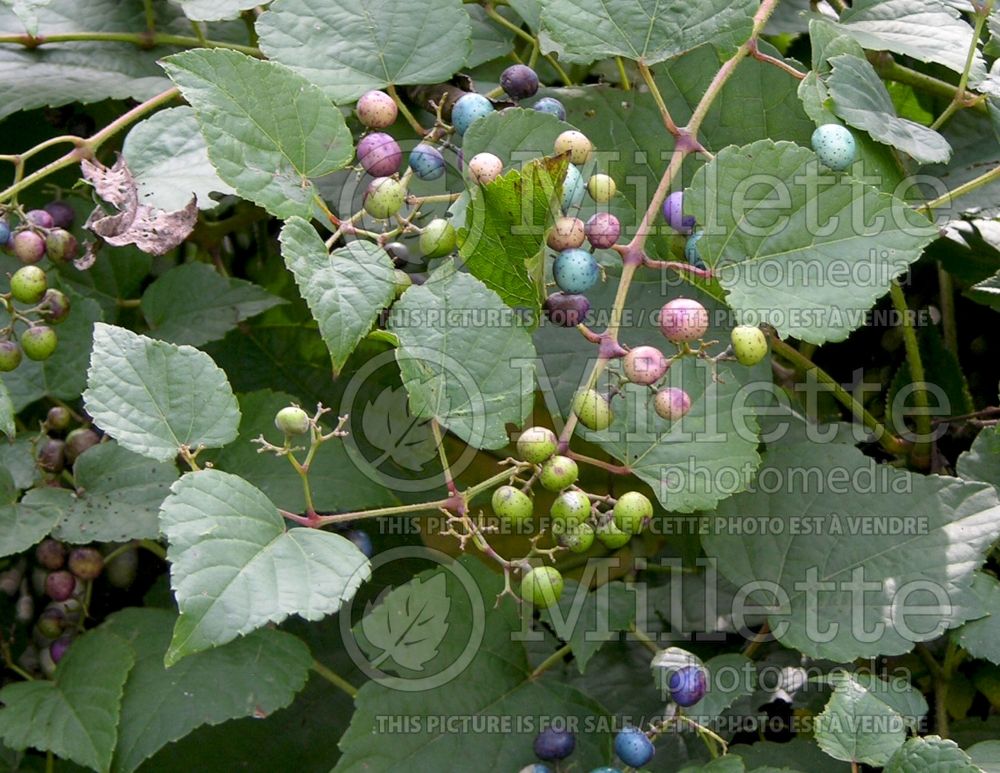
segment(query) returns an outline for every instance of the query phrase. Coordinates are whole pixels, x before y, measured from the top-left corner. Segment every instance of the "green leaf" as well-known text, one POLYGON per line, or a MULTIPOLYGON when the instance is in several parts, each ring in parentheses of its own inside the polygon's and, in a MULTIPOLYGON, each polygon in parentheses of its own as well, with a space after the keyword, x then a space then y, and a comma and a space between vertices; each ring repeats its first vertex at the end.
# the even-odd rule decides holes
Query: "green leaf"
POLYGON ((12 442, 0 442, 0 467, 5 468, 12 476, 15 487, 21 490, 30 488, 39 476, 40 472, 36 465, 33 453, 33 438, 24 436, 12 442))
POLYGON ((508 55, 513 49, 513 33, 498 24, 487 16, 484 9, 479 5, 465 3, 464 7, 469 16, 471 27, 471 44, 465 65, 469 68, 474 68, 492 60, 508 55))
POLYGON ((409 397, 411 414, 427 419, 434 418, 467 443, 477 448, 499 449, 509 443, 505 423, 521 425, 531 410, 534 381, 533 375, 535 352, 530 337, 510 308, 497 295, 472 276, 455 271, 448 263, 431 275, 424 285, 410 287, 393 307, 388 327, 401 341, 396 356, 409 397))
POLYGON ((11 442, 16 438, 15 411, 11 397, 6 385, 2 379, 0 379, 0 432, 3 432, 11 442))
POLYGON ((179 3, 185 15, 190 19, 200 21, 217 21, 237 19, 241 12, 251 9, 260 4, 255 0, 171 0, 171 2, 179 3))
POLYGON ((737 744, 730 746, 730 754, 737 754, 746 761, 747 768, 753 772, 761 768, 786 769, 790 771, 815 771, 820 770, 824 773, 848 773, 852 770, 849 764, 834 761, 829 757, 811 740, 799 736, 787 742, 761 741, 751 745, 737 744))
POLYGON ((150 285, 143 294, 141 308, 154 337, 173 343, 199 346, 209 341, 221 339, 240 322, 281 304, 283 300, 251 282, 222 276, 212 267, 203 263, 188 263, 170 269, 150 285))
POLYGON ((976 766, 984 773, 1000 773, 1000 741, 981 741, 968 748, 968 755, 976 766))
POLYGON ((124 542, 134 539, 155 539, 159 536, 158 514, 160 505, 169 492, 170 485, 179 477, 174 462, 156 462, 126 449, 113 442, 106 442, 89 449, 78 458, 73 467, 75 491, 41 489, 31 494, 45 495, 49 491, 55 494, 66 494, 64 515, 52 534, 58 539, 73 543, 87 543, 95 541, 124 542))
POLYGON ((371 329, 382 309, 388 306, 394 297, 395 281, 393 265, 385 249, 366 241, 355 241, 329 254, 323 241, 312 226, 304 220, 295 217, 286 223, 280 234, 282 255, 313 315, 319 324, 321 334, 329 349, 334 371, 339 372, 358 343, 371 329))
POLYGON ((0 701, 6 706, 0 713, 0 736, 7 745, 19 751, 32 746, 102 773, 109 771, 116 741, 123 687, 134 660, 130 646, 113 634, 97 629, 75 640, 58 666, 52 681, 39 680, 9 684, 0 691, 0 701))
POLYGON ((980 768, 975 765, 970 758, 954 741, 933 735, 919 738, 911 738, 895 752, 884 768, 884 773, 980 773, 980 768))
MULTIPOLYGON (((21 503, 13 503, 14 496, 5 497, 4 506, 0 507, 0 557, 23 552, 42 540, 57 524, 61 516, 60 508, 47 501, 34 502, 30 492, 21 503)), ((14 490, 14 482, 8 469, 0 467, 0 472, 5 490, 14 490)))
POLYGON ((992 276, 975 284, 966 290, 964 295, 978 303, 989 306, 995 310, 1000 311, 1000 270, 992 276))
POLYGON ((545 231, 552 221, 553 206, 561 195, 561 184, 567 165, 566 158, 536 160, 525 164, 522 172, 513 170, 487 185, 480 185, 473 191, 465 226, 459 232, 459 253, 469 271, 511 306, 525 308, 535 313, 540 309, 543 291, 543 271, 545 231))
POLYGON ((130 299, 139 295, 142 286, 152 267, 152 256, 142 252, 134 246, 125 246, 103 252, 93 266, 84 271, 77 269, 72 262, 56 265, 50 276, 54 279, 58 276, 58 287, 70 294, 72 300, 78 295, 92 300, 98 303, 103 314, 103 321, 111 323, 115 322, 121 309, 118 304, 120 299, 130 299))
POLYGON ((425 581, 418 577, 411 582, 394 590, 376 607, 362 619, 361 624, 366 638, 371 646, 382 651, 372 661, 371 666, 385 669, 389 661, 412 671, 422 671, 425 664, 437 655, 439 647, 449 628, 447 620, 451 604, 444 574, 435 574, 425 581))
POLYGON ((85 373, 92 342, 95 321, 101 320, 101 308, 95 301, 71 296, 72 310, 66 321, 57 327, 58 344, 53 356, 42 362, 24 359, 15 371, 4 374, 4 382, 8 389, 16 412, 44 397, 53 397, 63 400, 76 400, 86 385, 85 373))
MULTIPOLYGON (((912 57, 920 61, 937 63, 958 73, 963 72, 970 47, 973 41, 973 28, 961 18, 957 10, 938 0, 861 0, 841 14, 839 28, 851 36, 867 50, 885 50, 912 57)), ((970 75, 970 84, 974 85, 987 76, 982 53, 976 51, 970 75)))
POLYGON ((815 720, 815 737, 820 747, 828 754, 836 759, 879 766, 885 764, 897 749, 903 745, 906 735, 906 728, 902 717, 848 674, 842 673, 830 681, 834 684, 834 693, 824 710, 815 720))
POLYGON ((588 63, 604 57, 620 56, 653 65, 710 42, 730 53, 749 37, 756 3, 745 0, 726 2, 715 0, 694 4, 676 0, 546 0, 542 6, 540 38, 543 52, 558 52, 561 59, 573 62, 588 63))
POLYGON ((122 328, 99 323, 95 326, 94 344, 83 403, 95 423, 127 449, 164 462, 175 457, 182 446, 211 448, 223 446, 236 437, 239 418, 238 405, 224 374, 206 354, 189 346, 179 346, 141 336, 122 328))
POLYGON ((954 638, 973 657, 987 660, 1000 666, 1000 583, 991 575, 981 572, 976 572, 972 584, 972 591, 978 599, 986 615, 980 618, 966 623, 954 632, 954 638))
POLYGON ((619 632, 628 630, 635 621, 637 600, 635 594, 623 583, 618 581, 603 583, 592 591, 572 580, 566 580, 557 606, 541 611, 541 619, 550 625, 557 636, 571 645, 575 663, 580 673, 584 673, 589 662, 605 643, 619 638, 619 632))
POLYGON ((470 48, 471 22, 460 0, 381 0, 377 5, 361 0, 276 0, 257 22, 261 48, 269 58, 289 66, 323 89, 327 96, 339 104, 354 101, 366 91, 389 86, 434 83, 447 80, 464 65, 470 48))
POLYGON ((220 179, 209 159, 205 140, 199 129, 194 110, 188 105, 159 111, 133 127, 125 140, 122 152, 138 187, 141 202, 168 211, 181 209, 187 205, 193 195, 197 197, 199 209, 209 210, 217 207, 217 201, 210 196, 212 192, 224 195, 236 193, 230 186, 220 179))
POLYGON ((723 149, 710 164, 698 171, 686 198, 690 211, 707 230, 698 245, 703 259, 713 268, 736 314, 752 315, 752 321, 770 323, 782 333, 816 344, 842 340, 865 323, 865 313, 889 288, 891 280, 903 274, 937 233, 937 228, 900 200, 845 176, 821 175, 814 152, 789 143, 761 140, 744 147, 723 149), (748 185, 750 178, 774 182, 748 185))
POLYGON ((338 610, 342 603, 351 598, 370 573, 368 561, 352 542, 338 535, 314 529, 296 528, 286 531, 284 520, 273 503, 263 493, 237 476, 213 469, 187 474, 175 483, 161 510, 161 528, 169 540, 168 559, 171 564, 171 580, 180 613, 165 661, 169 667, 188 655, 226 643, 270 622, 279 623, 292 614, 314 621, 338 610))
POLYGON ((945 163, 951 158, 951 146, 939 133, 913 121, 898 117, 890 95, 873 67, 867 60, 844 53, 830 60, 834 69, 827 82, 834 104, 834 111, 851 126, 866 131, 874 138, 906 153, 919 163, 945 163))
POLYGON ((320 89, 278 63, 258 60, 230 50, 198 49, 164 58, 163 66, 195 111, 208 148, 208 154, 220 177, 234 188, 240 196, 252 200, 277 217, 311 216, 316 191, 311 180, 343 168, 353 157, 352 139, 341 112, 324 96, 320 89))
POLYGON ((127 642, 133 650, 135 663, 125 683, 118 740, 112 770, 116 773, 129 773, 164 745, 182 738, 199 726, 250 716, 263 716, 289 705, 307 681, 312 656, 303 642, 290 634, 274 630, 257 631, 224 646, 190 656, 168 670, 163 662, 177 615, 164 610, 130 608, 114 614, 100 627, 127 642))
POLYGON ((770 605, 770 628, 785 645, 811 655, 844 662, 859 657, 907 653, 917 642, 932 639, 979 612, 970 592, 975 570, 984 561, 984 552, 1000 533, 996 492, 989 487, 936 476, 921 476, 879 465, 849 445, 798 442, 771 448, 757 480, 772 481, 767 487, 727 499, 707 523, 702 542, 707 554, 719 561, 719 570, 736 585, 759 581, 764 592, 750 594, 757 604, 770 605), (746 520, 766 518, 772 526, 751 535, 739 529, 746 520))
POLYGON ((981 430, 973 442, 971 448, 959 456, 956 467, 958 475, 964 479, 987 482, 1000 490, 1000 431, 993 427, 988 427, 981 430))

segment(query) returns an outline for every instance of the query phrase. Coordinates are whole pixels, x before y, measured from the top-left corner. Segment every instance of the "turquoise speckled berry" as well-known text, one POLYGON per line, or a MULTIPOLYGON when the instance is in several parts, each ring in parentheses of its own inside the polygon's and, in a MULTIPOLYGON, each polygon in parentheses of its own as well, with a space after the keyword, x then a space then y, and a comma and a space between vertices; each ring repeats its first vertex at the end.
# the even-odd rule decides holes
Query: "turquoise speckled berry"
POLYGON ((549 97, 545 97, 540 99, 532 106, 534 110, 545 113, 551 114, 555 116, 560 120, 566 120, 566 110, 562 103, 557 99, 549 97))
POLYGON ((430 145, 421 143, 411 151, 408 162, 410 167, 419 179, 429 181, 439 179, 445 173, 445 162, 440 150, 430 145))
POLYGON ((576 166, 570 164, 567 169, 566 175, 563 184, 563 194, 561 202, 562 211, 565 215, 569 210, 577 208, 581 205, 586 190, 586 186, 582 176, 576 166))
POLYGON ((556 258, 553 268, 553 276, 560 289, 568 293, 583 293, 592 288, 599 278, 600 272, 597 262, 591 254, 585 250, 577 248, 562 251, 556 258))
POLYGON ((689 264, 701 269, 705 269, 706 265, 701 258, 700 253, 697 246, 697 242, 701 239, 704 233, 701 229, 690 235, 686 241, 684 251, 685 257, 689 264))
POLYGON ((614 743, 615 754, 627 765, 634 768, 639 768, 647 764, 653 758, 655 751, 654 746, 645 733, 635 727, 625 727, 616 737, 614 743))
POLYGON ((476 93, 466 93, 455 104, 452 111, 452 124, 458 134, 463 135, 473 122, 493 112, 494 108, 491 102, 485 97, 476 93))
POLYGON ((850 167, 854 160, 856 149, 856 143, 850 131, 844 127, 836 124, 827 124, 819 127, 813 132, 811 139, 812 147, 821 162, 828 167, 836 171, 842 171, 850 167))

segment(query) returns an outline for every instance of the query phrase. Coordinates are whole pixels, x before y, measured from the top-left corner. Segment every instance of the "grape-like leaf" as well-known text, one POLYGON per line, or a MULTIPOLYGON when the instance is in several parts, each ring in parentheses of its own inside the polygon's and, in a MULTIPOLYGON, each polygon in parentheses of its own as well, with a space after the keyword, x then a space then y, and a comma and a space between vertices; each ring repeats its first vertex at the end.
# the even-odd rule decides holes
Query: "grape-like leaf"
MULTIPOLYGON (((56 526, 62 514, 60 507, 48 501, 35 501, 28 495, 20 502, 15 503, 13 495, 5 497, 6 501, 0 509, 0 557, 11 555, 27 550, 46 536, 56 526)), ((0 468, 5 490, 14 492, 14 479, 6 468, 0 468)))
POLYGON ((961 749, 955 741, 932 735, 923 737, 911 738, 893 754, 883 769, 883 773, 981 773, 981 768, 975 764, 967 753, 961 749))
MULTIPOLYGON (((386 453, 388 459, 405 468, 416 472, 437 455, 437 448, 432 433, 427 431, 426 420, 411 415, 407 407, 408 402, 405 387, 401 386, 395 389, 385 388, 365 410, 362 419, 364 437, 377 449, 386 453)), ((382 459, 372 463, 377 468, 382 459)))
POLYGON ((98 629, 86 634, 75 641, 59 663, 52 681, 40 680, 10 684, 0 690, 0 700, 6 707, 0 711, 0 737, 10 748, 22 750, 30 746, 51 753, 102 773, 109 772, 117 739, 123 687, 135 660, 131 648, 114 634, 98 629))
POLYGON ((169 667, 185 656, 223 644, 271 622, 280 622, 293 614, 315 621, 338 610, 342 603, 351 598, 370 573, 368 560, 352 542, 336 534, 308 528, 287 529, 278 509, 263 493, 236 475, 214 470, 204 470, 187 474, 175 483, 161 510, 161 527, 169 542, 168 559, 171 564, 171 579, 180 613, 165 661, 169 667))
POLYGON ((165 58, 162 64, 194 109, 208 148, 208 155, 222 179, 232 186, 242 197, 250 199, 278 217, 311 216, 316 193, 312 180, 340 169, 351 161, 353 150, 352 138, 341 114, 316 86, 278 63, 261 61, 227 49, 197 49, 165 58))
POLYGON ((86 408, 98 426, 129 450, 163 462, 176 457, 182 446, 211 448, 224 445, 236 437, 239 420, 238 406, 225 375, 206 354, 189 346, 179 346, 141 336, 122 328, 99 323, 95 326, 94 343, 84 399, 86 408))
POLYGON ((179 3, 185 15, 190 19, 200 21, 217 21, 237 19, 241 12, 252 9, 261 3, 256 0, 170 0, 174 3, 179 3))
POLYGON ((978 571, 973 578, 972 590, 980 602, 982 608, 987 614, 983 617, 966 623, 954 632, 955 640, 973 657, 988 660, 996 665, 1000 665, 1000 584, 994 576, 978 571))
POLYGON ((360 624, 371 647, 382 650, 371 662, 372 667, 386 669, 391 662, 413 671, 422 671, 425 664, 436 656, 441 642, 448 632, 448 616, 451 605, 444 575, 438 573, 425 581, 418 578, 392 591, 364 616, 360 624))
POLYGON ((14 419, 15 411, 9 391, 4 381, 0 379, 0 432, 4 433, 11 442, 16 438, 16 429, 14 419))
POLYGON ((394 85, 424 84, 447 80, 465 64, 470 45, 471 24, 460 0, 380 0, 376 5, 364 0, 275 0, 257 23, 261 48, 269 58, 287 65, 318 85, 337 103, 353 102, 367 90, 394 85))
POLYGON ((816 739, 822 749, 836 759, 879 766, 885 764, 897 749, 903 745, 906 737, 906 727, 902 716, 879 698, 876 694, 863 686, 849 674, 841 673, 831 680, 834 685, 834 693, 824 710, 816 719, 816 739))

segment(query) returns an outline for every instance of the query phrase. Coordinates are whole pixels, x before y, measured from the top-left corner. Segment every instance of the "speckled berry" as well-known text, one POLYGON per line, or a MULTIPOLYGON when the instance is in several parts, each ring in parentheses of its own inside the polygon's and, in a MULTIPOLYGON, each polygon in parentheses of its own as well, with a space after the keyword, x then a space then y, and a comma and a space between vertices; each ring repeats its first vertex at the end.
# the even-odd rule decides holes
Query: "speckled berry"
POLYGON ((553 567, 546 566, 533 568, 523 577, 520 586, 520 595, 523 600, 528 601, 541 610, 556 604, 562 593, 564 583, 561 573, 553 567))
POLYGON ((367 188, 364 199, 364 208, 372 216, 379 219, 386 219, 397 213, 404 204, 406 192, 404 187, 400 181, 390 177, 379 177, 372 181, 367 188))
POLYGON ((539 79, 534 69, 522 64, 515 64, 505 69, 500 75, 500 86, 509 97, 515 101, 533 96, 539 89, 539 79))
POLYGON ((14 300, 26 304, 34 304, 41 300, 47 288, 47 278, 44 270, 34 265, 27 265, 17 270, 12 276, 10 282, 10 291, 14 300))
POLYGON ((563 183, 563 194, 561 200, 561 207, 564 214, 576 209, 581 205, 585 192, 585 184, 582 176, 578 169, 571 164, 567 167, 567 171, 563 183))
POLYGON ((575 217, 564 216, 556 219, 547 236, 547 245, 554 250, 561 251, 569 249, 579 248, 583 243, 586 235, 583 221, 575 217))
POLYGON ((0 372, 10 372, 16 369, 20 365, 23 355, 22 350, 16 342, 8 340, 6 341, 0 341, 0 372))
POLYGON ((617 187, 615 181, 610 176, 603 174, 595 174, 588 179, 587 186, 587 190, 591 198, 598 203, 606 203, 617 193, 617 187))
POLYGON ((397 300, 413 284, 412 279, 409 274, 401 269, 394 269, 394 293, 397 300))
POLYGON ((633 768, 640 768, 648 763, 653 757, 655 753, 655 747, 643 731, 634 727, 626 727, 615 736, 614 749, 617 756, 627 765, 633 768))
POLYGON ((540 763, 532 763, 521 768, 517 773, 553 773, 552 768, 540 763))
POLYGON ((534 110, 556 116, 560 120, 565 120, 567 114, 564 106, 559 100, 549 97, 543 97, 536 102, 531 106, 534 110))
POLYGON ((25 222, 43 229, 48 229, 54 227, 54 220, 50 213, 44 210, 34 209, 25 213, 25 222))
POLYGON ((72 225, 75 219, 75 211, 69 203, 61 200, 57 200, 49 203, 44 206, 45 211, 49 213, 53 223, 53 227, 63 229, 69 229, 72 225))
POLYGON ((638 346, 629 351, 623 359, 623 371, 626 378, 632 383, 643 385, 653 384, 661 378, 668 370, 670 363, 660 350, 651 346, 638 346))
POLYGON ((589 139, 581 132, 574 130, 569 130, 560 134, 556 139, 554 145, 554 151, 555 155, 569 154, 569 161, 575 165, 585 165, 589 159, 593 148, 589 139))
POLYGON ((575 748, 575 735, 568 730, 554 727, 545 729, 536 736, 533 746, 536 755, 539 759, 550 761, 565 759, 571 755, 575 748))
POLYGON ((590 549, 595 539, 595 532, 593 527, 588 523, 580 523, 573 527, 569 528, 558 535, 558 541, 560 545, 567 548, 574 553, 583 553, 590 549))
POLYGON ((391 96, 378 90, 373 90, 367 92, 360 97, 357 103, 356 110, 359 119, 366 127, 378 129, 388 127, 396 120, 398 113, 398 108, 391 96))
POLYGON ((668 680, 668 687, 672 700, 680 706, 688 707, 693 705, 702 699, 707 691, 707 681, 705 669, 697 665, 688 665, 680 668, 672 673, 668 680))
POLYGON ((68 567, 72 574, 83 581, 91 581, 97 578, 103 570, 104 564, 103 557, 97 549, 92 547, 79 547, 70 552, 68 560, 68 567))
POLYGON ((588 520, 592 509, 590 500, 584 492, 577 490, 569 490, 561 493, 553 502, 550 509, 553 531, 560 532, 588 520))
POLYGON ((586 296, 579 294, 572 294, 557 292, 548 296, 543 305, 546 317, 551 323, 563 327, 574 327, 584 322, 590 309, 590 303, 586 296))
POLYGON ((491 153, 485 152, 477 154, 471 158, 467 165, 469 177, 474 181, 482 185, 486 185, 492 182, 500 176, 503 170, 503 162, 499 157, 491 153))
POLYGON ((518 438, 516 448, 518 457, 533 464, 540 464, 546 461, 556 452, 558 445, 558 439, 553 431, 545 427, 534 426, 524 430, 518 438))
POLYGON ((613 520, 609 521, 599 526, 596 532, 596 538, 607 548, 611 550, 616 550, 627 544, 631 538, 630 534, 619 529, 615 524, 613 520))
POLYGON ((309 431, 310 427, 310 419, 307 413, 301 408, 297 406, 286 406, 278 411, 274 419, 275 426, 279 431, 288 436, 303 435, 309 431))
POLYGON ((616 244, 621 232, 620 220, 614 215, 605 211, 591 216, 585 225, 585 234, 591 245, 596 249, 607 249, 616 244))
POLYGON ((62 568, 65 562, 67 552, 64 544, 55 539, 47 538, 40 543, 36 548, 35 553, 36 561, 45 568, 51 571, 57 570, 62 568))
POLYGON ((436 258, 445 256, 454 251, 457 241, 456 231, 450 220, 442 218, 436 218, 428 223, 423 229, 420 235, 419 244, 421 252, 428 258, 436 258))
POLYGON ((667 196, 662 206, 662 211, 667 224, 676 231, 682 234, 690 234, 696 222, 694 216, 685 216, 683 213, 683 200, 684 196, 682 191, 676 191, 667 196))
POLYGON ((675 421, 687 414, 691 407, 691 400, 688 394, 682 389, 675 387, 668 387, 657 392, 654 398, 654 409, 658 416, 669 421, 675 421))
POLYGON ((33 264, 42 260, 46 253, 46 242, 39 234, 29 230, 22 230, 14 233, 10 243, 14 254, 22 263, 33 264))
POLYGON ((709 324, 709 314, 702 304, 692 299, 682 298, 677 298, 665 304, 661 309, 659 320, 661 331, 668 340, 675 343, 696 341, 702 338, 708 330, 709 324))
POLYGON ((812 147, 822 164, 836 171, 842 171, 850 167, 854 160, 856 151, 856 144, 853 136, 849 130, 837 124, 827 124, 817 127, 812 135, 811 140, 812 147))
POLYGON ((42 361, 48 359, 55 351, 58 341, 55 331, 51 328, 44 325, 33 325, 23 332, 20 337, 20 344, 25 356, 34 361, 42 361))
POLYGON ((578 392, 574 397, 572 404, 573 411, 584 426, 592 430, 604 430, 612 423, 613 415, 608 399, 595 390, 591 389, 578 392))
POLYGON ((755 365, 764 359, 768 351, 767 339, 762 330, 755 326, 736 326, 731 333, 731 342, 734 353, 739 363, 748 366, 755 365))
POLYGON ((76 258, 78 253, 78 243, 76 237, 70 232, 60 228, 52 229, 47 235, 45 240, 47 257, 54 262, 65 262, 70 261, 76 258))
POLYGON ((452 110, 452 124, 458 134, 462 136, 475 121, 488 115, 495 111, 492 103, 485 97, 476 93, 467 93, 456 102, 452 110))
POLYGON ((533 512, 533 504, 531 498, 514 486, 506 485, 498 488, 493 493, 491 502, 494 513, 499 517, 507 521, 515 523, 531 519, 533 512))
POLYGON ((427 181, 439 179, 445 172, 445 159, 438 149, 428 144, 420 143, 410 153, 408 164, 418 178, 427 181))
POLYGON ((561 455, 553 455, 543 466, 539 478, 542 487, 550 491, 559 492, 574 484, 578 478, 579 472, 577 463, 569 457, 561 455))
POLYGON ((39 305, 39 313, 43 320, 52 324, 58 324, 64 322, 68 317, 71 309, 71 305, 68 297, 63 293, 57 289, 49 288, 45 293, 39 305))
POLYGON ((615 524, 621 531, 631 534, 636 534, 640 532, 644 525, 653 514, 653 506, 649 499, 639 492, 631 491, 625 493, 618 498, 613 510, 613 516, 615 524))
POLYGON ((585 292, 594 286, 600 277, 600 271, 597 263, 592 254, 585 250, 577 248, 561 251, 553 263, 553 276, 560 289, 567 293, 581 293, 585 292))
POLYGON ((399 145, 394 138, 387 134, 379 132, 364 135, 357 145, 357 158, 363 168, 374 177, 387 177, 398 172, 402 159, 402 152, 399 145))

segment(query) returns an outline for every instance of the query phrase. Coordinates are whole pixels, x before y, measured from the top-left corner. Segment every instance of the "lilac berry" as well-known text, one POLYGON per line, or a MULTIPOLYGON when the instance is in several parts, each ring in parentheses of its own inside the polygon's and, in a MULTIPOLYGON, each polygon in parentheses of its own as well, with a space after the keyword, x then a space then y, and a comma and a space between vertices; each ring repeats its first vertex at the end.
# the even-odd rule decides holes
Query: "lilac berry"
POLYGON ((50 215, 53 222, 54 227, 62 229, 69 229, 73 224, 75 217, 75 212, 71 205, 64 201, 60 200, 56 200, 49 203, 44 206, 45 211, 50 215))
POLYGON ((65 655, 71 644, 72 640, 68 637, 62 637, 53 642, 49 648, 49 654, 54 664, 58 664, 65 655))
POLYGON ((357 157, 364 170, 375 177, 388 177, 398 172, 402 159, 402 152, 399 145, 394 138, 387 134, 378 132, 365 135, 359 142, 357 148, 357 157))
POLYGON ((357 103, 356 111, 359 119, 366 127, 380 129, 390 126, 396 120, 398 113, 398 108, 391 96, 378 90, 373 90, 367 92, 360 97, 357 103))
POLYGON ((65 601, 71 597, 76 586, 76 578, 69 571, 63 570, 59 570, 50 573, 45 580, 45 592, 53 601, 65 601))
POLYGON ((616 244, 621 232, 620 220, 614 215, 604 212, 594 214, 589 218, 585 226, 585 234, 591 245, 596 249, 607 249, 616 244))
POLYGON ((658 416, 669 421, 674 421, 678 420, 688 413, 692 404, 689 395, 682 389, 675 387, 668 387, 657 392, 654 398, 654 409, 658 416))
POLYGON ((44 229, 48 229, 54 227, 54 220, 51 214, 44 210, 35 209, 25 213, 25 221, 30 224, 44 229))
POLYGON ((693 216, 685 216, 683 213, 683 192, 677 191, 667 197, 662 206, 663 215, 667 223, 677 232, 683 234, 690 234, 694 227, 696 221, 693 216))

